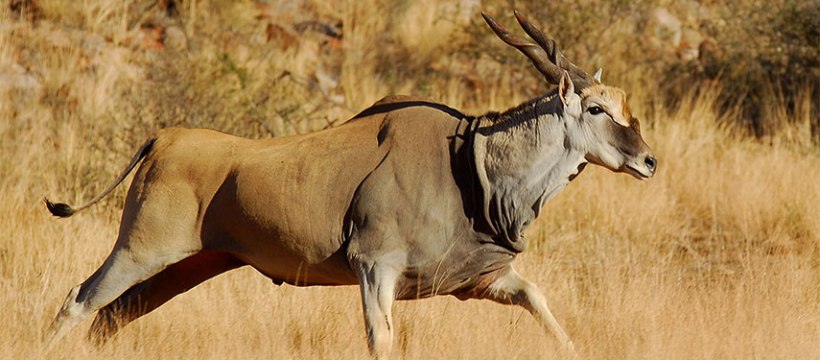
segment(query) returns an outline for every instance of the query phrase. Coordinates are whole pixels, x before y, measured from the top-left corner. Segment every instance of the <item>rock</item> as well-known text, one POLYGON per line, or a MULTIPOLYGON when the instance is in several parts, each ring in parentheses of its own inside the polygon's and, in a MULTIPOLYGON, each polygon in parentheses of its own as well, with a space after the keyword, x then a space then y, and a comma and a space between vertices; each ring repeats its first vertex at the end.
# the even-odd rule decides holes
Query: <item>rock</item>
POLYGON ((295 31, 276 23, 271 22, 266 25, 266 40, 273 43, 282 51, 297 47, 300 41, 299 36, 295 31))
POLYGON ((165 27, 157 24, 144 24, 140 29, 138 37, 138 44, 142 49, 159 51, 164 49, 163 39, 165 32, 165 27))
POLYGON ((700 32, 693 29, 684 29, 682 32, 681 40, 678 51, 682 60, 687 62, 697 60, 700 56, 700 47, 704 40, 704 36, 700 32))
POLYGON ((38 78, 26 70, 26 68, 21 65, 13 62, 10 66, 0 66, 0 95, 4 95, 9 92, 15 90, 35 94, 43 88, 38 78))
POLYGON ((682 28, 680 20, 665 8, 659 7, 652 11, 647 22, 647 29, 650 43, 655 47, 661 49, 676 49, 680 44, 682 36, 682 28))
POLYGON ((45 39, 48 43, 50 45, 56 48, 65 49, 72 47, 73 43, 71 34, 67 31, 63 29, 55 27, 47 32, 45 39))
POLYGON ((89 33, 82 36, 81 41, 81 45, 84 54, 89 55, 94 55, 99 53, 103 51, 108 47, 109 43, 101 35, 94 33, 89 33))
POLYGON ((163 40, 164 45, 170 49, 174 50, 179 51, 187 50, 188 46, 188 40, 187 36, 183 30, 180 26, 174 25, 166 28, 165 32, 165 36, 163 40))

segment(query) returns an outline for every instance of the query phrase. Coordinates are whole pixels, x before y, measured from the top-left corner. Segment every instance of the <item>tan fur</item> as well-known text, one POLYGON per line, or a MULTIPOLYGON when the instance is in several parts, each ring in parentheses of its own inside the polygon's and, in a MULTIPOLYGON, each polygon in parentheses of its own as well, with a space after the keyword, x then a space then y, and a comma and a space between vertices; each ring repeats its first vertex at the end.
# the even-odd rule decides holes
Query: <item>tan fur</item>
MULTIPOLYGON (((630 116, 622 90, 599 85, 574 94, 571 81, 562 96, 549 96, 495 116, 508 119, 503 121, 467 117, 445 106, 414 97, 390 97, 379 102, 342 126, 311 134, 262 140, 251 140, 203 129, 166 129, 156 132, 136 154, 123 175, 141 161, 127 196, 118 238, 111 254, 94 274, 70 291, 48 334, 54 340, 95 311, 100 310, 90 332, 103 338, 113 335, 117 329, 212 276, 248 264, 278 284, 309 285, 360 285, 370 345, 376 355, 388 354, 392 343, 392 302, 397 299, 411 299, 450 294, 463 298, 482 298, 524 306, 571 354, 573 346, 533 284, 518 276, 510 263, 525 247, 521 233, 538 214, 542 205, 565 186, 592 154, 600 153, 601 165, 649 178, 655 171, 640 164, 651 154, 636 128, 617 125, 602 116, 589 116, 583 111, 595 103, 625 122, 630 116)), ((66 217, 74 212, 69 205, 64 205, 66 217)), ((49 203, 50 210, 62 207, 49 203)))
POLYGON ((596 84, 582 90, 581 95, 583 102, 587 104, 595 103, 602 107, 612 117, 614 121, 623 126, 627 127, 632 126, 632 115, 627 102, 627 96, 626 92, 619 88, 601 84, 596 84))
MULTIPOLYGON (((470 121, 454 110, 419 98, 390 96, 342 126, 311 134, 254 141, 206 129, 161 129, 143 146, 125 174, 141 159, 126 200, 119 236, 111 254, 94 274, 71 291, 52 326, 49 337, 54 340, 91 313, 110 304, 159 299, 149 305, 153 308, 193 286, 165 286, 162 279, 174 278, 196 283, 240 265, 251 265, 278 284, 283 282, 301 286, 362 284, 364 289, 383 281, 390 281, 390 301, 454 293, 473 287, 479 273, 501 269, 513 259, 514 253, 491 242, 491 236, 474 230, 470 218, 466 217, 462 186, 469 186, 472 169, 465 137, 470 121), (205 252, 214 254, 225 266, 209 268, 204 279, 202 261, 193 261, 205 252), (180 266, 187 262, 201 265, 180 266)), ((94 333, 112 334, 104 328, 113 314, 128 321, 130 314, 107 311, 99 314, 94 333)), ((379 287, 377 297, 385 297, 384 287, 379 287)))
MULTIPOLYGON (((539 215, 541 206, 571 181, 588 161, 641 178, 654 176, 655 160, 627 106, 623 90, 605 86, 572 65, 573 77, 541 55, 547 52, 512 37, 495 24, 497 34, 532 58, 549 75, 561 74, 558 95, 539 97, 507 112, 470 118, 444 105, 413 97, 387 97, 341 126, 311 134, 263 140, 249 140, 209 130, 167 129, 158 131, 140 149, 115 183, 88 203, 77 208, 45 201, 51 213, 65 218, 95 203, 120 183, 141 162, 127 196, 118 238, 110 255, 93 275, 70 291, 47 336, 52 342, 92 313, 101 309, 90 331, 102 339, 115 333, 118 327, 150 311, 209 278, 239 266, 250 265, 278 284, 309 285, 360 285, 369 348, 376 357, 389 356, 393 341, 392 302, 448 294, 463 298, 483 298, 524 307, 561 343, 569 355, 574 353, 572 342, 553 316, 537 286, 519 276, 510 263, 526 248, 522 232, 539 215), (575 91, 575 78, 583 89, 580 97, 575 91), (587 111, 599 105, 606 113, 587 111)), ((520 24, 543 46, 557 48, 517 13, 520 24)))

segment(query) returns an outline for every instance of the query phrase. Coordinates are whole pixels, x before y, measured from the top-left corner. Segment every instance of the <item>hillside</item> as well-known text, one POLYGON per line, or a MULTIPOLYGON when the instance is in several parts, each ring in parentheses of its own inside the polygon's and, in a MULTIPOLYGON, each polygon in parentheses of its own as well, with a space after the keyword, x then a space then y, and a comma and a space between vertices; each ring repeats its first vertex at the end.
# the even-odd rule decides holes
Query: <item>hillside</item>
MULTIPOLYGON (((82 215, 63 220, 52 218, 41 202, 46 197, 77 204, 95 195, 113 180, 148 133, 167 126, 205 127, 255 139, 301 133, 337 126, 386 94, 417 94, 473 114, 508 109, 548 89, 524 57, 498 40, 481 20, 480 11, 488 12, 512 28, 512 10, 506 1, 341 1, 331 6, 318 1, 64 1, 10 0, 0 10, 0 258, 0 358, 363 358, 367 353, 358 289, 277 287, 250 268, 234 271, 201 285, 131 325, 109 344, 97 349, 83 338, 87 320, 54 349, 42 350, 39 340, 67 293, 99 266, 114 244, 126 186, 82 215)), ((558 39, 568 58, 589 71, 604 67, 604 82, 623 88, 661 165, 656 177, 643 182, 593 166, 549 203, 527 235, 531 246, 518 260, 518 270, 539 285, 582 356, 593 359, 819 358, 820 334, 820 82, 819 5, 810 1, 587 1, 516 2, 535 22, 558 39)), ((399 303, 394 312, 397 327, 396 348, 401 358, 532 358, 557 356, 558 347, 523 310, 485 302, 443 298, 399 303)))

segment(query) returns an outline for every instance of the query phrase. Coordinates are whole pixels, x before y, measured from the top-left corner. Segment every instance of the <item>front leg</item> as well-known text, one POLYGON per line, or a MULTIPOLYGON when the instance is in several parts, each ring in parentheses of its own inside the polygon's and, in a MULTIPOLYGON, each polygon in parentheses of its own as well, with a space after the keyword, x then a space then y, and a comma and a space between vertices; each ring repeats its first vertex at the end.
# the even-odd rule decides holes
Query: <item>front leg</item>
POLYGON ((392 348, 393 336, 392 306, 395 299, 395 291, 396 283, 399 273, 389 266, 379 264, 357 263, 355 267, 359 279, 365 323, 368 339, 368 345, 372 356, 379 359, 383 359, 389 357, 392 348))
POLYGON ((551 333, 561 344, 567 352, 573 357, 577 357, 577 353, 575 352, 574 345, 548 308, 546 299, 536 285, 531 282, 524 279, 509 265, 494 282, 490 286, 484 297, 499 303, 517 305, 524 307, 532 314, 543 328, 551 333))

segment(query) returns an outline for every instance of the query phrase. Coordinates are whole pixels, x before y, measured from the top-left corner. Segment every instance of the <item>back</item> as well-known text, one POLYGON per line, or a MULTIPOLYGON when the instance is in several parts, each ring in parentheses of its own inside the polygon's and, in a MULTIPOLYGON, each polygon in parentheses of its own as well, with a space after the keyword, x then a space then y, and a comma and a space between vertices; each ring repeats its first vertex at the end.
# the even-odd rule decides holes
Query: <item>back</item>
MULTIPOLYGON (((448 154, 447 137, 459 122, 441 105, 407 97, 391 97, 379 102, 342 126, 307 135, 238 143, 234 167, 209 207, 216 210, 206 220, 209 232, 217 235, 214 241, 229 243, 233 252, 248 253, 247 261, 259 267, 273 263, 284 265, 268 269, 267 276, 288 280, 296 274, 275 273, 282 270, 303 272, 301 283, 334 281, 332 271, 337 272, 342 262, 346 262, 344 251, 347 236, 352 231, 349 212, 351 204, 362 183, 382 164, 400 138, 403 147, 412 146, 401 151, 411 167, 419 160, 433 155, 440 158, 448 154), (429 144, 442 148, 433 150, 429 144)), ((435 165, 445 165, 441 172, 449 174, 449 159, 439 159, 435 165)))

